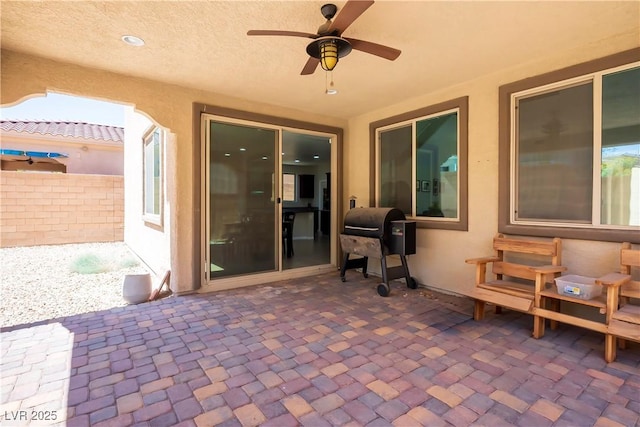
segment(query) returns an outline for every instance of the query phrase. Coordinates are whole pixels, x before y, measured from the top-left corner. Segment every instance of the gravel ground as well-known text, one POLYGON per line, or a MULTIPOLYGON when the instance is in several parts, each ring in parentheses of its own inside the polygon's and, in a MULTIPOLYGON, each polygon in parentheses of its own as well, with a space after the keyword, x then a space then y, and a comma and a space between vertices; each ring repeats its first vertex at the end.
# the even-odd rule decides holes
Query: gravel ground
POLYGON ((0 281, 1 287, 0 310, 0 328, 102 310, 127 305, 122 296, 122 285, 125 274, 148 272, 145 267, 123 242, 116 242, 6 248, 0 249, 0 281), (109 271, 90 274, 83 274, 75 271, 88 266, 91 271, 102 269, 109 271), (92 268, 91 260, 98 260, 99 268, 92 268))

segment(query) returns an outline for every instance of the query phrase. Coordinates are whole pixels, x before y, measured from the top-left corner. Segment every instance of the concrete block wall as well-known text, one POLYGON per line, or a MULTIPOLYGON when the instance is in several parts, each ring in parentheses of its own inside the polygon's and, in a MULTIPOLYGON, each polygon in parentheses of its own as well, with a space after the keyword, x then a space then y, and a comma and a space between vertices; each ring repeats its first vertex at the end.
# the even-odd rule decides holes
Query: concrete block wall
POLYGON ((0 247, 7 247, 98 242, 124 241, 124 176, 44 173, 0 171, 0 247))

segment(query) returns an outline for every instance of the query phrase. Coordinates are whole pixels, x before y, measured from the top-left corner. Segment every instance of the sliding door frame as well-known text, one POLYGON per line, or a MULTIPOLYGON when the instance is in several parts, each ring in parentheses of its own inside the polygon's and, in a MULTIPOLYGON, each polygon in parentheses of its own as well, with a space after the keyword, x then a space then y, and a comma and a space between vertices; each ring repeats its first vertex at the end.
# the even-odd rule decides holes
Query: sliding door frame
MULTIPOLYGON (((332 142, 332 177, 332 206, 331 213, 332 267, 337 267, 340 253, 336 231, 342 228, 343 197, 342 192, 342 157, 343 129, 335 127, 285 118, 202 104, 193 103, 193 175, 193 233, 192 238, 193 260, 193 278, 199 278, 198 290, 211 283, 206 273, 206 258, 203 247, 203 234, 207 229, 205 214, 203 210, 206 197, 202 176, 204 169, 204 158, 206 134, 204 115, 217 117, 223 120, 249 122, 271 128, 279 128, 279 145, 281 145, 281 130, 292 130, 296 132, 328 135, 332 142)), ((321 270, 318 266, 283 271, 280 264, 277 272, 238 276, 227 279, 216 279, 222 286, 202 290, 221 290, 254 284, 248 277, 254 276, 262 282, 295 276, 311 275, 321 270)), ((276 180, 278 198, 281 191, 280 179, 276 180)), ((279 162, 279 168, 283 167, 279 162)))

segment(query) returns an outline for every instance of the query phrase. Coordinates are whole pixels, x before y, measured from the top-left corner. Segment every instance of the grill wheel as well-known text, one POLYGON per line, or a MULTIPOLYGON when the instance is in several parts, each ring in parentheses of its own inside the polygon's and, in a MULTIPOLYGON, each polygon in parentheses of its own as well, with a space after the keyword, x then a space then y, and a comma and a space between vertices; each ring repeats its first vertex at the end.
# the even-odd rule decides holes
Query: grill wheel
POLYGON ((379 295, 383 297, 387 297, 389 295, 390 291, 390 286, 385 283, 380 283, 377 287, 377 291, 379 295))
MULTIPOLYGON (((384 283, 380 283, 377 287, 377 291, 379 295, 383 297, 387 297, 390 293, 390 287, 388 284, 384 283)), ((410 277, 410 279, 407 283, 407 287, 411 289, 417 289, 417 282, 415 278, 414 277, 410 277)))

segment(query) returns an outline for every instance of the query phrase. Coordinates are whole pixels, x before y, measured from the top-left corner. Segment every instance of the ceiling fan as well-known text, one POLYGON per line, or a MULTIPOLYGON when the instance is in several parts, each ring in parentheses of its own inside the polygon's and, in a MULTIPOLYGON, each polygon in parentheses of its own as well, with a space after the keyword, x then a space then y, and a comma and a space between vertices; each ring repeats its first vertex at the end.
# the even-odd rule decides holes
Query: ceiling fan
POLYGON ((352 38, 342 37, 342 33, 363 13, 373 4, 374 0, 348 0, 336 17, 337 6, 333 4, 326 4, 321 7, 321 12, 327 21, 319 27, 316 34, 302 32, 282 30, 249 30, 246 35, 271 36, 288 36, 309 38, 314 40, 307 46, 306 51, 310 57, 302 69, 301 75, 313 74, 319 63, 324 70, 329 71, 333 70, 340 58, 349 54, 353 48, 354 49, 393 61, 401 54, 400 50, 379 44, 352 38))

